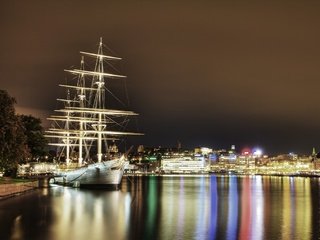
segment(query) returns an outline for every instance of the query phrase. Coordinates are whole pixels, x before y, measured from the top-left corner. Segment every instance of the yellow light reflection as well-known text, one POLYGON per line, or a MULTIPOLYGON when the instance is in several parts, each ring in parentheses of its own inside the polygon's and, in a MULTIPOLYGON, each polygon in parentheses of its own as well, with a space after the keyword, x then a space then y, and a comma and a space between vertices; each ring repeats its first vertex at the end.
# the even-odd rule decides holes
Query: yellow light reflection
POLYGON ((128 196, 118 191, 109 191, 111 192, 98 191, 94 193, 76 189, 64 187, 57 190, 63 193, 58 197, 53 198, 54 211, 56 221, 51 230, 56 239, 126 239, 128 233, 130 210, 128 206, 128 196), (105 201, 106 196, 111 201, 105 201))
POLYGON ((295 195, 296 203, 295 224, 295 228, 296 230, 295 235, 296 239, 311 239, 312 229, 312 207, 310 191, 310 178, 296 178, 295 195))
POLYGON ((290 190, 293 183, 295 182, 292 182, 290 177, 283 177, 283 187, 282 191, 283 195, 283 202, 282 213, 283 217, 282 218, 281 231, 282 239, 290 239, 291 235, 291 231, 295 228, 292 225, 292 215, 295 211, 293 202, 291 201, 294 201, 293 195, 290 190))

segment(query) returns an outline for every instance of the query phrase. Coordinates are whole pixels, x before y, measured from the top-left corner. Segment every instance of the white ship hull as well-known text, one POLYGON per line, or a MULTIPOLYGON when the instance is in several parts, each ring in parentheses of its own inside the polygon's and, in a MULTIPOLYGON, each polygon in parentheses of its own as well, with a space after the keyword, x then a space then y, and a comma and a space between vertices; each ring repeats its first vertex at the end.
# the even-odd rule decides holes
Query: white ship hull
POLYGON ((96 187, 105 188, 107 187, 118 188, 121 182, 125 166, 125 162, 122 160, 117 159, 117 160, 104 161, 99 163, 90 164, 86 166, 78 168, 65 170, 59 170, 55 173, 57 177, 54 177, 54 183, 76 187, 96 187))

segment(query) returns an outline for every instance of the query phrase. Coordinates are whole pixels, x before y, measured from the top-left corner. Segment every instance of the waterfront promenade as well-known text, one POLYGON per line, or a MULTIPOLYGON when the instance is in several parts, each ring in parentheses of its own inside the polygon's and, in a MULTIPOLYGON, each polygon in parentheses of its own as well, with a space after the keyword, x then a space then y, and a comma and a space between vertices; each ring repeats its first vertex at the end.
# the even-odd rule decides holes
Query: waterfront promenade
POLYGON ((38 180, 34 180, 30 181, 22 180, 19 181, 15 179, 5 178, 0 178, 0 200, 3 199, 27 192, 28 191, 38 188, 38 180))

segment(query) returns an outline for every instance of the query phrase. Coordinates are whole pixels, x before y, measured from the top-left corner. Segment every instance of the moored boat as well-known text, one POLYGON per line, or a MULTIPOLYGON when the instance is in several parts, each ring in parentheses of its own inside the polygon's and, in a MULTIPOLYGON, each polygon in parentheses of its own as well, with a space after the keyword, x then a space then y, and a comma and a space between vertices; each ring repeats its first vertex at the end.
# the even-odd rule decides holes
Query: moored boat
POLYGON ((66 89, 66 98, 60 98, 56 100, 64 105, 55 111, 61 114, 49 117, 48 120, 52 121, 52 127, 46 131, 46 137, 52 140, 48 144, 57 147, 57 160, 61 163, 54 173, 53 182, 61 184, 70 185, 76 187, 107 187, 111 186, 116 187, 120 184, 125 166, 127 163, 126 154, 120 154, 115 143, 120 140, 125 136, 143 135, 139 133, 124 131, 129 121, 129 117, 138 115, 132 111, 121 109, 112 109, 108 107, 108 94, 122 104, 123 103, 112 91, 108 86, 109 81, 123 79, 127 77, 111 71, 116 69, 112 63, 121 59, 121 58, 103 54, 104 45, 101 38, 97 53, 84 52, 80 52, 82 56, 81 65, 79 69, 64 70, 73 76, 69 84, 60 84, 59 86, 66 89), (84 56, 94 59, 94 68, 89 70, 85 69, 84 56))

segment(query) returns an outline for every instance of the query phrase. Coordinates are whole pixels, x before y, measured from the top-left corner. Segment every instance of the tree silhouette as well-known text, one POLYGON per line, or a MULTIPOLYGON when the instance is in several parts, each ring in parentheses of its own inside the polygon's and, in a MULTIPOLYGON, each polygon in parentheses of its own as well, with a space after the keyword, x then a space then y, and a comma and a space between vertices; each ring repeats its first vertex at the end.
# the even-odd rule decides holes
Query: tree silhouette
POLYGON ((14 173, 18 163, 29 156, 29 153, 27 145, 27 138, 24 132, 24 128, 23 124, 19 118, 15 113, 14 105, 16 102, 16 100, 8 94, 8 92, 4 90, 0 90, 0 147, 0 171, 6 170, 6 172, 14 173))
POLYGON ((45 147, 47 143, 47 142, 43 134, 43 128, 41 124, 41 120, 30 115, 18 115, 24 127, 24 134, 26 135, 27 139, 27 145, 31 156, 30 157, 31 160, 38 160, 44 157, 46 153, 45 151, 45 147))

